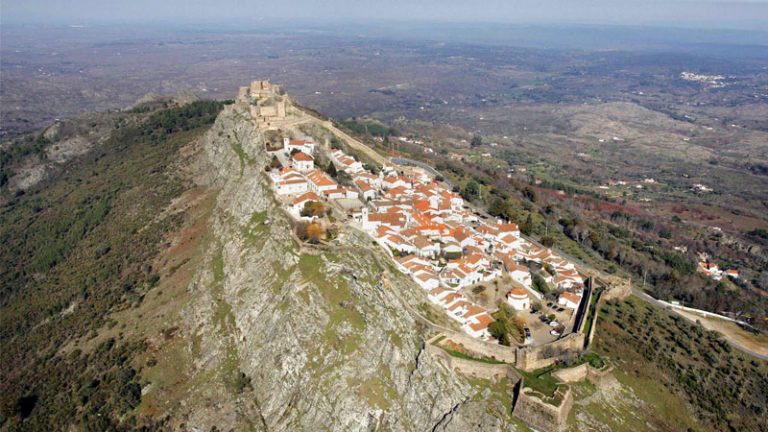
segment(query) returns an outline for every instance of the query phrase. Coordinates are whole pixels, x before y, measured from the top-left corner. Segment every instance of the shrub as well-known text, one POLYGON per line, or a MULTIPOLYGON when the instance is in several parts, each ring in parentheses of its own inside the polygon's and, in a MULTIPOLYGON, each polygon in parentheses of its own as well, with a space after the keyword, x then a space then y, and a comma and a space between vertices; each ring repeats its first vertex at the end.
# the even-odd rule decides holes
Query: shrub
POLYGON ((315 201, 307 201, 304 205, 300 213, 301 216, 306 217, 322 217, 325 211, 325 207, 322 203, 315 201))

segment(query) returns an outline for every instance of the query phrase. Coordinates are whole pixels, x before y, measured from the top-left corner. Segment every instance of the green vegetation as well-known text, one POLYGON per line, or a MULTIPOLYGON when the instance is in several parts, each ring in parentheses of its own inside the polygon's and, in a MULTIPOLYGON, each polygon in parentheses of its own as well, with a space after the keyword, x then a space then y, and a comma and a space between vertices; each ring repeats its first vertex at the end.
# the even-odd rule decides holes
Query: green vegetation
POLYGON ((493 314, 495 321, 490 324, 488 328, 491 335, 498 340, 501 345, 511 346, 514 343, 522 343, 524 339, 524 321, 516 317, 516 311, 506 304, 502 303, 498 311, 493 314))
POLYGON ((239 160, 240 168, 240 175, 242 175, 244 171, 246 164, 250 165, 254 163, 253 159, 246 153, 242 146, 241 142, 232 141, 230 145, 232 149, 237 155, 239 160))
POLYGON ((341 125, 358 135, 365 136, 387 137, 390 136, 398 135, 398 131, 396 129, 388 127, 379 123, 371 122, 360 122, 353 120, 341 122, 341 125))
MULTIPOLYGON (((330 318, 323 335, 325 346, 333 347, 344 355, 349 355, 356 351, 362 341, 358 333, 365 328, 366 320, 358 310, 357 303, 350 294, 350 290, 346 280, 342 278, 337 278, 332 281, 327 278, 323 269, 322 256, 305 254, 300 257, 299 264, 299 270, 306 281, 310 282, 316 288, 316 292, 323 297, 324 302, 327 306, 326 311, 330 318), (348 323, 354 331, 350 334, 341 334, 339 330, 342 323, 348 323)), ((325 256, 332 261, 338 261, 332 256, 325 256)))
POLYGON ((473 135, 470 142, 470 146, 473 147, 478 147, 482 145, 483 143, 482 135, 476 134, 474 135, 473 135))
POLYGON ((252 246, 258 243, 262 236, 267 233, 269 228, 267 224, 267 214, 266 210, 261 212, 255 212, 244 227, 241 227, 241 232, 245 240, 246 246, 252 246))
POLYGON ((469 180, 464 186, 461 190, 461 195, 465 200, 470 201, 476 200, 480 197, 480 193, 481 193, 479 184, 473 180, 469 180))
POLYGON ((543 294, 547 294, 552 290, 542 276, 537 272, 533 277, 532 286, 535 290, 543 294))
POLYGON ((300 213, 301 216, 306 217, 322 217, 325 212, 325 206, 321 202, 315 201, 307 201, 304 205, 300 213))
POLYGON ((622 360, 622 367, 628 380, 648 380, 657 385, 665 386, 675 393, 687 399, 694 409, 697 417, 713 430, 765 430, 768 426, 766 411, 768 404, 768 366, 763 362, 746 356, 736 351, 716 333, 708 331, 675 315, 671 315, 647 305, 635 298, 624 302, 607 301, 600 312, 601 318, 594 348, 598 353, 622 360))
POLYGON ((224 267, 223 250, 220 246, 215 254, 212 258, 211 265, 211 269, 214 279, 214 283, 220 283, 224 278, 224 267))
POLYGON ((178 107, 162 110, 150 116, 146 123, 142 133, 149 135, 154 142, 166 136, 177 132, 188 131, 196 129, 212 124, 226 102, 212 101, 200 101, 178 107))
POLYGON ((600 356, 596 353, 592 352, 586 352, 581 357, 581 361, 588 363, 592 367, 596 369, 602 369, 606 364, 605 360, 600 356))
POLYGON ((488 357, 479 357, 473 356, 463 352, 444 346, 439 347, 449 354, 454 357, 475 361, 492 364, 505 364, 504 362, 488 357))
POLYGON ((50 143, 43 135, 36 135, 30 134, 16 139, 8 145, 0 148, 0 187, 5 186, 9 179, 11 173, 8 169, 9 166, 19 163, 24 158, 31 155, 35 155, 43 160, 47 158, 45 150, 50 143))
POLYGON ((500 377, 493 380, 467 377, 467 381, 473 386, 476 391, 474 397, 473 395, 470 402, 477 402, 481 403, 489 415, 506 420, 509 424, 514 425, 514 430, 522 432, 530 432, 531 430, 527 425, 518 419, 512 416, 512 398, 509 396, 514 392, 513 388, 516 383, 516 381, 506 377, 500 377))
POLYGON ((584 318, 585 322, 583 329, 583 333, 588 336, 591 330, 593 323, 593 321, 597 319, 597 315, 599 315, 599 311, 597 309, 597 302, 601 293, 598 289, 594 289, 591 295, 589 300, 589 304, 586 315, 584 318))
POLYGON ((524 379, 525 386, 534 390, 548 397, 552 397, 554 394, 556 389, 561 385, 551 374, 555 367, 549 367, 530 372, 519 370, 518 371, 524 379))
MULTIPOLYGON (((151 265, 165 234, 179 226, 182 215, 156 218, 183 189, 182 181, 165 171, 180 148, 199 136, 213 120, 221 107, 218 102, 196 102, 185 107, 159 111, 142 124, 121 127, 97 150, 70 162, 68 169, 55 178, 8 202, 0 211, 0 266, 3 270, 1 336, 3 353, 0 409, 6 430, 18 430, 24 418, 24 430, 55 430, 69 427, 85 430, 114 430, 118 424, 129 429, 137 420, 130 414, 141 399, 138 375, 130 360, 145 349, 145 342, 127 337, 106 340, 89 352, 77 350, 63 351, 65 344, 94 337, 112 312, 132 307, 142 302, 148 289, 160 280, 151 265)), ((122 113, 115 118, 137 115, 122 113)))

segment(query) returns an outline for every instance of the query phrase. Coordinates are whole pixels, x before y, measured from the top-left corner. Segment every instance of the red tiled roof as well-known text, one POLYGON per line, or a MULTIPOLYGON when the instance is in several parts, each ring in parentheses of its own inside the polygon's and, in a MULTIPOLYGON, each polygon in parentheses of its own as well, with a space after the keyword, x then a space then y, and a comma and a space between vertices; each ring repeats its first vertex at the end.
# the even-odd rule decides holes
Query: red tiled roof
POLYGON ((307 192, 303 194, 294 199, 292 202, 293 205, 301 204, 302 202, 309 201, 321 201, 321 199, 316 193, 312 192, 307 192))
POLYGON ((515 287, 506 294, 509 296, 515 298, 526 298, 529 296, 527 291, 525 288, 519 287, 515 287))
POLYGON ((494 322, 494 319, 490 315, 486 314, 482 314, 474 318, 478 321, 478 322, 469 324, 469 327, 474 331, 480 331, 488 328, 490 324, 494 322))
POLYGON ((560 297, 565 299, 573 303, 574 303, 578 304, 581 300, 581 296, 574 294, 576 293, 567 292, 567 291, 560 294, 560 297))
POLYGON ((303 152, 298 152, 292 156, 292 159, 296 161, 313 161, 314 159, 309 155, 303 152))

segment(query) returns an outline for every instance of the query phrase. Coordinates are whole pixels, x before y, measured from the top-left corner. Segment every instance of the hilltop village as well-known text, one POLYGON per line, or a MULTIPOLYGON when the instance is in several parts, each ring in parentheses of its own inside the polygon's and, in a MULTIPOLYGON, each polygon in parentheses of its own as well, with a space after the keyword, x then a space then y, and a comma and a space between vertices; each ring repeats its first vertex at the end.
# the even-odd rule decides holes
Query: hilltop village
MULTIPOLYGON (((284 136, 267 147, 272 159, 268 175, 275 193, 285 209, 295 220, 309 224, 308 237, 323 241, 331 223, 325 215, 332 205, 347 217, 347 221, 368 233, 395 261, 402 272, 407 274, 428 293, 428 298, 461 326, 468 335, 485 341, 494 342, 490 329, 500 305, 513 309, 521 319, 522 344, 540 344, 550 342, 563 335, 572 322, 583 297, 585 279, 573 263, 550 250, 523 239, 517 224, 492 219, 467 203, 450 186, 422 168, 399 166, 387 161, 377 165, 365 163, 346 153, 338 143, 318 143, 310 136, 284 136), (487 290, 487 286, 493 286, 498 295, 473 295, 487 290), (551 290, 558 295, 545 298, 544 293, 551 290)), ((260 128, 276 131, 296 124, 280 95, 282 90, 265 81, 256 81, 239 96, 251 99, 251 115, 260 128)))

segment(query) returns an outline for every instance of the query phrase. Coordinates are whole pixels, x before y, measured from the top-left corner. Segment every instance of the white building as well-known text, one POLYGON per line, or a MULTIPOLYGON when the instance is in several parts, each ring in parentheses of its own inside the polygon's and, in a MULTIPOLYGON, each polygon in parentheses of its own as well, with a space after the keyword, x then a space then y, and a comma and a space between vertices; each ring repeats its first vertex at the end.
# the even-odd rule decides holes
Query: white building
POLYGON ((419 286, 426 290, 432 290, 438 288, 439 284, 439 280, 434 273, 423 271, 415 275, 414 279, 419 286))
POLYGON ((312 142, 304 140, 290 140, 289 138, 285 137, 283 141, 284 145, 284 150, 288 156, 293 150, 297 150, 310 155, 314 154, 314 150, 315 144, 312 142))
POLYGON ((462 329, 471 336, 476 338, 487 339, 490 335, 488 328, 490 324, 495 320, 487 313, 483 313, 472 317, 463 324, 462 329))
POLYGON ((530 288, 532 285, 532 278, 529 269, 526 267, 521 265, 513 264, 508 269, 509 274, 512 279, 526 287, 530 288))
POLYGON ((515 310, 520 311, 530 309, 531 305, 530 298, 528 293, 526 289, 521 287, 517 287, 510 290, 507 294, 507 301, 510 306, 515 310))
POLYGON ((321 197, 313 192, 307 192, 295 198, 292 202, 292 211, 296 216, 300 215, 302 209, 303 209, 307 202, 315 201, 316 202, 321 202, 321 197))
POLYGON ((301 172, 306 172, 310 171, 314 169, 314 160, 312 156, 303 152, 298 152, 291 157, 292 167, 301 172))
POLYGON ((565 292, 561 293, 558 300, 558 304, 571 309, 577 309, 581 301, 582 297, 574 293, 569 292, 565 292))

